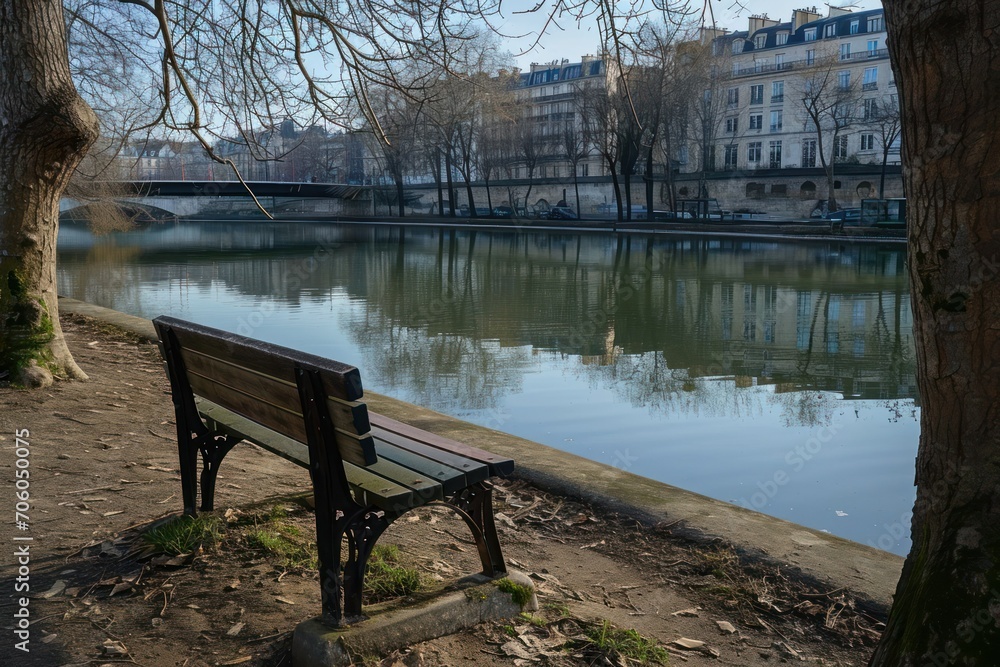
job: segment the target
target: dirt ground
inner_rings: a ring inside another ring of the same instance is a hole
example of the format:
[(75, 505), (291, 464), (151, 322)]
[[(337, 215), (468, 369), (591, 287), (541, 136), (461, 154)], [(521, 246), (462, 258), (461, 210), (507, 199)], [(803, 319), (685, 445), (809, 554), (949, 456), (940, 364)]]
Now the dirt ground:
[[(19, 432), (26, 429), (30, 478), (29, 530), (18, 530), (8, 513), (3, 532), (0, 665), (278, 666), (291, 664), (290, 639), (294, 625), (319, 613), (319, 591), (315, 571), (250, 546), (237, 528), (278, 509), (303, 536), (312, 534), (312, 515), (299, 500), (309, 489), (308, 472), (253, 446), (241, 445), (231, 452), (220, 469), (216, 505), (223, 527), (219, 539), (198, 552), (178, 559), (150, 556), (141, 535), (154, 522), (181, 510), (173, 415), (167, 382), (155, 347), (95, 321), (73, 315), (62, 322), (71, 347), (89, 382), (58, 382), (47, 390), (27, 391), (0, 386), (0, 469), (4, 500), (13, 511)], [(513, 479), (498, 486), (495, 505), (507, 563), (535, 579), (541, 605), (534, 617), (480, 626), (366, 662), (387, 665), (639, 665), (585, 637), (587, 630), (608, 622), (617, 629), (632, 629), (668, 650), (672, 664), (756, 666), (793, 662), (844, 666), (865, 664), (884, 622), (884, 610), (861, 609), (849, 592), (797, 579), (780, 567), (753, 561), (719, 542), (694, 543), (672, 534), (670, 526), (644, 526), (626, 516), (608, 514)], [(404, 558), (431, 586), (477, 571), (476, 551), (462, 522), (442, 507), (414, 512), (396, 523), (379, 542), (397, 544)], [(18, 582), (30, 585), (28, 653), (17, 648)], [(29, 545), (29, 574), (19, 573), (14, 551)]]

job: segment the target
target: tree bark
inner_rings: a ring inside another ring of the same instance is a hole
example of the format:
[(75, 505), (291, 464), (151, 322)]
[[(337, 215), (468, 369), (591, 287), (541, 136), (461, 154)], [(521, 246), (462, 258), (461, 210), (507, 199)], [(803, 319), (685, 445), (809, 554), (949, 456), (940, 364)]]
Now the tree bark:
[(59, 0), (0, 0), (0, 93), (0, 375), (33, 387), (50, 383), (53, 373), (81, 379), (87, 378), (74, 361), (66, 345), (59, 323), (56, 284), (56, 246), (60, 198), (73, 172), (99, 134), (97, 117), (77, 92), (71, 77), (62, 4)]
[(889, 47), (900, 94), (903, 132), (904, 182), (908, 199), (909, 266), (921, 405), (921, 436), (916, 468), (917, 499), (912, 520), (913, 545), (903, 569), (884, 636), (870, 662), (872, 666), (995, 665), (1000, 646), (1000, 400), (1000, 236), (996, 220), (1000, 204), (1000, 165), (995, 148), (1000, 140), (996, 106), (1000, 93), (1000, 31), (1000, 6), (995, 2), (970, 0), (924, 3), (885, 0)]

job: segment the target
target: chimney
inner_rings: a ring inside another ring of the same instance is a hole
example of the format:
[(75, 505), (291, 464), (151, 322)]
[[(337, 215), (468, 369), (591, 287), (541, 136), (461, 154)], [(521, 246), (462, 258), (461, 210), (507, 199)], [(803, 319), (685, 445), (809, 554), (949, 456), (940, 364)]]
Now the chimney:
[(776, 20), (769, 19), (766, 14), (761, 15), (754, 15), (749, 17), (749, 35), (752, 36), (756, 31), (778, 25), (780, 22)]
[(823, 17), (818, 12), (816, 7), (793, 10), (792, 21), (792, 31), (793, 33), (803, 25), (818, 20)]

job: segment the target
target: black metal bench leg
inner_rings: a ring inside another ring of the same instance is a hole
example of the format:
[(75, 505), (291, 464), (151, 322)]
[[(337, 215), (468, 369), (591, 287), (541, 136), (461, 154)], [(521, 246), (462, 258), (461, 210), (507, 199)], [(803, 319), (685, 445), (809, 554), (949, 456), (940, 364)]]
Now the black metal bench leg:
[(346, 533), (349, 549), (347, 562), (344, 567), (343, 583), (344, 587), (344, 609), (345, 621), (350, 623), (362, 617), (362, 609), (364, 578), (368, 561), (376, 542), (390, 524), (383, 513), (365, 509), (351, 520), (347, 527)]
[(181, 479), (184, 514), (192, 516), (196, 515), (198, 481), (197, 468), (198, 448), (196, 442), (191, 437), (190, 432), (185, 436), (179, 428), (179, 434), (178, 441), (179, 467)]
[(494, 577), (507, 571), (495, 525), (492, 500), (492, 483), (480, 482), (452, 495), (446, 501), (466, 522), (473, 534), (483, 567), (483, 575)]
[(201, 511), (212, 511), (214, 507), (214, 496), (217, 476), (219, 467), (224, 457), (240, 440), (232, 436), (223, 436), (209, 435), (203, 439), (199, 447), (203, 461), (203, 467), (201, 475), (201, 494), (202, 500)]

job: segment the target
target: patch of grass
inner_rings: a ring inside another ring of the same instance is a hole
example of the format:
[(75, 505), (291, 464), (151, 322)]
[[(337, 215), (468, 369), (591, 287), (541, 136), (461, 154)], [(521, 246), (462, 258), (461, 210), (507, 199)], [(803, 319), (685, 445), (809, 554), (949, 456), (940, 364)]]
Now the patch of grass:
[(190, 553), (206, 543), (214, 543), (219, 540), (221, 533), (221, 522), (219, 518), (211, 515), (200, 515), (196, 517), (184, 515), (149, 530), (143, 536), (144, 541), (155, 548), (157, 552), (175, 556)]
[(592, 626), (586, 629), (585, 633), (597, 650), (607, 654), (617, 654), (641, 664), (656, 664), (667, 665), (669, 656), (668, 652), (655, 642), (645, 638), (633, 629), (622, 630), (615, 627), (609, 622), (605, 620), (599, 625)]
[(521, 612), (520, 618), (535, 627), (547, 627), (548, 623), (544, 618), (527, 612)]
[(314, 569), (318, 567), (318, 556), (314, 544), (304, 537), (300, 528), (287, 520), (289, 513), (283, 506), (276, 505), (264, 512), (250, 515), (246, 520), (239, 523), (247, 525), (243, 535), (246, 545), (255, 550), (260, 551), (278, 560), (280, 565), (287, 568), (310, 568)]
[(368, 561), (365, 577), (365, 592), (366, 601), (375, 602), (409, 595), (420, 589), (421, 581), (419, 573), (416, 569), (403, 566), (400, 562), (400, 553), (398, 547), (394, 545), (375, 545)]
[(567, 604), (557, 601), (555, 602), (547, 602), (543, 607), (545, 610), (551, 612), (560, 618), (570, 617), (570, 610)]

